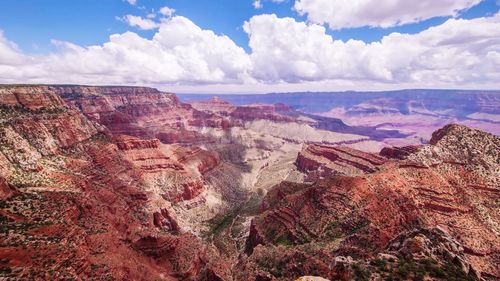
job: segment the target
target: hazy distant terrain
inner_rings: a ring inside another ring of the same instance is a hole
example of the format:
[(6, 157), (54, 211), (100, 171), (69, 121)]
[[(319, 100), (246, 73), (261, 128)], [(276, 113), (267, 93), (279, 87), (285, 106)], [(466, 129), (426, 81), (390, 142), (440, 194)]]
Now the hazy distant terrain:
[[(237, 105), (262, 103), (264, 104), (283, 103), (299, 111), (316, 115), (341, 119), (346, 125), (359, 126), (368, 126), (386, 130), (395, 130), (408, 135), (407, 143), (415, 143), (428, 141), (433, 131), (449, 123), (458, 123), (481, 129), (497, 135), (500, 134), (500, 91), (433, 90), (403, 90), (399, 91), (375, 92), (329, 92), (315, 93), (311, 92), (301, 93), (273, 93), (261, 95), (222, 95), (223, 99)], [(191, 94), (179, 94), (180, 99), (187, 102), (207, 99), (217, 95)], [(398, 139), (394, 144), (403, 144), (402, 140)]]

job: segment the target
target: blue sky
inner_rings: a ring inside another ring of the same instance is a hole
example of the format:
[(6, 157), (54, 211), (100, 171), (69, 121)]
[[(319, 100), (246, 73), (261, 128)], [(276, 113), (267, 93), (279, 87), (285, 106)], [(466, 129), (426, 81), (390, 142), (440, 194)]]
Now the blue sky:
[[(138, 34), (142, 38), (151, 40), (161, 27), (159, 9), (166, 6), (175, 10), (173, 17), (181, 16), (187, 19), (203, 30), (213, 31), (217, 36), (226, 35), (248, 55), (256, 53), (249, 44), (252, 36), (242, 28), (244, 23), (261, 15), (272, 14), (276, 15), (275, 23), (289, 17), (294, 19), (293, 26), (298, 26), (303, 23), (310, 25), (316, 24), (324, 27), (324, 38), (331, 38), (345, 42), (352, 39), (368, 44), (379, 41), (383, 38), (395, 32), (414, 35), (425, 31), (434, 26), (443, 26), (450, 18), (472, 20), (482, 17), (494, 17), (500, 8), (496, 0), (474, 0), (480, 3), (462, 9), (454, 16), (444, 13), (436, 8), (436, 16), (426, 16), (408, 24), (398, 24), (387, 27), (380, 27), (371, 19), (367, 19), (366, 23), (355, 23), (361, 27), (349, 27), (349, 23), (338, 21), (336, 14), (313, 18), (313, 5), (323, 0), (262, 0), (262, 8), (258, 9), (254, 8), (254, 0), (138, 0), (132, 4), (125, 0), (72, 0), (68, 1), (52, 0), (2, 0), (0, 4), (0, 28), (6, 41), (17, 46), (14, 50), (25, 56), (45, 56), (52, 54), (62, 57), (61, 50), (53, 44), (52, 40), (69, 42), (84, 48), (94, 45), (101, 46), (110, 40), (111, 34), (123, 34), (128, 31)], [(366, 85), (372, 80), (377, 83), (379, 78), (370, 76), (366, 78), (357, 73), (345, 77), (330, 69), (333, 75), (322, 75), (319, 71), (325, 67), (317, 64), (323, 59), (314, 57), (309, 54), (299, 54), (301, 65), (310, 65), (318, 69), (316, 74), (294, 73), (290, 75), (275, 72), (286, 72), (286, 69), (274, 69), (262, 74), (248, 74), (251, 78), (237, 81), (228, 75), (231, 79), (218, 79), (216, 84), (244, 84), (251, 80), (256, 80), (250, 83), (275, 84), (291, 84), (326, 82), (336, 84), (331, 81), (340, 80), (354, 82), (362, 79)], [(148, 30), (142, 30), (123, 19), (127, 14), (147, 19), (148, 14), (157, 14), (151, 20), (158, 23), (158, 27)], [(157, 79), (158, 84), (192, 85), (215, 84), (209, 79), (192, 79), (188, 81), (183, 78), (178, 80), (172, 79)], [(300, 1), (310, 3), (309, 10), (305, 9), (300, 13), (293, 6)], [(495, 56), (496, 48), (492, 44), (488, 50), (484, 50), (483, 55)], [(390, 73), (382, 79), (392, 81), (397, 74), (395, 70), (389, 69)], [(252, 56), (251, 66), (245, 67), (244, 72), (256, 71), (256, 64)], [(394, 19), (404, 21), (405, 17), (404, 10), (398, 19), (398, 9), (391, 15)], [(424, 74), (411, 73), (403, 82), (408, 83), (412, 82), (410, 76), (419, 77)], [(154, 84), (155, 82), (142, 77), (136, 82)], [(210, 70), (219, 70), (225, 67), (209, 66)], [(334, 28), (332, 24), (345, 24), (346, 27)], [(305, 40), (309, 40), (309, 36), (315, 32), (308, 30)], [(332, 52), (334, 46), (323, 46)], [(492, 65), (489, 70), (497, 70), (497, 65)], [(445, 2), (450, 0), (435, 0), (435, 3)], [(19, 80), (22, 74), (18, 74), (15, 79)], [(268, 79), (265, 75), (275, 75)], [(298, 54), (289, 54), (293, 58)], [(40, 77), (38, 81), (46, 81)], [(465, 79), (457, 78), (459, 82)], [(384, 21), (378, 16), (377, 20)], [(397, 85), (404, 85), (398, 81)], [(281, 52), (290, 50), (277, 50)], [(474, 84), (469, 82), (466, 86)]]
[[(126, 0), (71, 0), (67, 1), (53, 0), (3, 0), (0, 4), (0, 29), (4, 31), (6, 37), (15, 42), (24, 50), (31, 53), (43, 53), (53, 50), (52, 39), (72, 42), (79, 45), (90, 45), (101, 44), (107, 41), (111, 33), (122, 33), (132, 28), (115, 17), (130, 14), (146, 16), (153, 9), (157, 11), (164, 5), (175, 9), (177, 14), (189, 18), (199, 26), (203, 28), (213, 30), (217, 33), (228, 35), (232, 39), (240, 46), (248, 50), (248, 37), (242, 29), (243, 23), (253, 16), (258, 14), (273, 13), (281, 17), (291, 17), (304, 21), (306, 17), (298, 15), (293, 9), (294, 1), (290, 0), (280, 3), (275, 3), (271, 1), (264, 1), (261, 9), (253, 9), (253, 0), (138, 0), (137, 5), (130, 5)], [(335, 38), (344, 40), (355, 39), (371, 42), (379, 40), (384, 36), (393, 32), (414, 33), (424, 30), (431, 26), (442, 24), (448, 17), (438, 17), (414, 24), (410, 24), (391, 28), (374, 28), (366, 27), (327, 31)], [(486, 0), (468, 10), (461, 13), (460, 18), (472, 18), (490, 15), (498, 11), (496, 0)], [(154, 32), (132, 29), (146, 37), (151, 37)]]

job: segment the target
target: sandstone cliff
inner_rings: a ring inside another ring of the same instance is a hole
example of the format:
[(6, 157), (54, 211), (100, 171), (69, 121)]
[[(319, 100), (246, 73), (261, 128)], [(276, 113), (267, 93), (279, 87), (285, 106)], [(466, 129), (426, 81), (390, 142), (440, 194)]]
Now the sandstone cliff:
[(443, 280), (494, 280), (498, 278), (500, 218), (498, 210), (500, 147), (499, 137), (462, 126), (450, 125), (434, 133), (430, 145), (386, 148), (378, 154), (355, 150), (353, 146), (372, 145), (370, 137), (319, 130), (311, 125), (314, 120), (305, 118), (283, 105), (233, 106), (219, 99), (191, 105), (181, 103), (175, 95), (140, 87), (46, 86), (0, 86), (0, 278), (35, 280), (86, 279), (155, 280), (289, 280), (303, 276), (319, 276), (333, 280), (404, 279)]
[[(285, 261), (296, 269), (280, 273), (281, 278), (285, 279), (316, 270), (324, 277), (335, 279), (340, 278), (339, 272), (327, 265), (338, 256), (350, 256), (353, 260), (343, 279), (355, 278), (356, 270), (351, 267), (355, 263), (358, 269), (365, 262), (383, 252), (399, 234), (421, 227), (439, 227), (456, 239), (461, 251), (461, 262), (457, 261), (457, 268), (464, 267), (466, 275), (471, 272), (470, 278), (482, 278), (494, 280), (500, 276), (497, 265), (500, 246), (498, 223), (500, 219), (495, 203), (498, 193), (500, 139), (493, 135), (456, 125), (450, 125), (436, 132), (433, 136), (432, 144), (418, 149), (403, 149), (404, 155), (399, 154), (394, 158), (405, 159), (388, 161), (373, 155), (374, 159), (379, 159), (377, 170), (361, 169), (350, 172), (349, 167), (366, 166), (367, 158), (361, 152), (349, 153), (351, 162), (342, 161), (342, 148), (308, 147), (300, 154), (297, 162), (301, 168), (311, 170), (329, 166), (338, 174), (349, 175), (328, 177), (313, 184), (294, 184), (284, 182), (269, 192), (261, 207), (262, 213), (253, 220), (247, 242), (247, 251), (252, 261), (243, 265), (247, 278), (267, 272), (277, 277), (272, 271), (276, 264)], [(441, 259), (433, 258), (437, 264), (455, 258), (455, 254)], [(381, 274), (365, 267), (367, 272)], [(450, 274), (455, 274), (453, 267), (449, 267)], [(429, 276), (429, 272), (415, 273)]]
[[(187, 117), (197, 114), (190, 107), (180, 104), (175, 96), (147, 88), (67, 86), (0, 86), (0, 184), (2, 233), (0, 237), (0, 255), (3, 259), (1, 276), (24, 279), (101, 279), (105, 278), (155, 280), (161, 279), (172, 280), (197, 276), (208, 261), (199, 238), (185, 233), (178, 224), (174, 213), (168, 210), (171, 205), (184, 200), (191, 200), (204, 191), (203, 174), (219, 164), (218, 154), (193, 147), (169, 146), (147, 135), (149, 123), (164, 119), (158, 126), (177, 126), (178, 121), (187, 122)], [(141, 243), (150, 237), (155, 241), (169, 241), (169, 246), (155, 246), (154, 253)], [(158, 219), (157, 212), (163, 215), (165, 223)], [(141, 138), (130, 136), (145, 131)], [(172, 180), (168, 185), (157, 183)], [(119, 131), (130, 135), (117, 135)]]

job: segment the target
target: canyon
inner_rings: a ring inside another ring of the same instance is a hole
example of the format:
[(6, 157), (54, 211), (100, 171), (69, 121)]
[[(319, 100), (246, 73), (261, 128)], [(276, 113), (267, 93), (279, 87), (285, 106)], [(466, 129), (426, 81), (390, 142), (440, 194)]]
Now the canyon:
[[(405, 114), (380, 110), (380, 104), (395, 106), (390, 96), (315, 112), (289, 104), (292, 99), (267, 102), (252, 101), (241, 103), (218, 97), (191, 100), (148, 87), (53, 85), (0, 85), (0, 279), (17, 280), (290, 280), (322, 277), (333, 280), (498, 280), (500, 257), (500, 140), (497, 129), (498, 95), (487, 93), (476, 98), (476, 107), (460, 112), (476, 122), (448, 125), (453, 119), (434, 114), (446, 107), (412, 106), (412, 112), (428, 116), (415, 108), (427, 108), (438, 121), (420, 131), (394, 123), (381, 125)], [(464, 126), (487, 128), (490, 133)]]
[[(261, 103), (269, 104), (282, 103), (289, 107), (306, 114), (318, 121), (314, 126), (320, 129), (347, 130), (355, 134), (367, 135), (390, 145), (404, 146), (417, 143), (424, 144), (428, 143), (433, 132), (450, 123), (460, 124), (480, 129), (497, 135), (500, 134), (500, 92), (492, 90), (488, 91), (476, 90), (440, 90), (414, 89), (410, 90), (367, 92), (358, 92), (352, 91), (338, 92), (273, 93), (261, 95), (225, 95), (224, 99), (238, 105)], [(188, 94), (180, 94), (181, 99), (189, 102), (207, 98), (206, 95)]]

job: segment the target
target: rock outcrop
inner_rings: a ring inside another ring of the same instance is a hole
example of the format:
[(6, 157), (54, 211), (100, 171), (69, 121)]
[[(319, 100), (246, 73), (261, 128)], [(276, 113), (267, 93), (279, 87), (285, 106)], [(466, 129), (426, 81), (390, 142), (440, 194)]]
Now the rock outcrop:
[(13, 196), (18, 194), (19, 192), (14, 186), (9, 183), (8, 183), (6, 179), (2, 177), (0, 177), (0, 200), (6, 200)]
[[(497, 183), (499, 172), (498, 152), (500, 148), (499, 137), (462, 126), (450, 125), (435, 133), (432, 144), (416, 149), (402, 148), (404, 157), (397, 153), (381, 153), (391, 158), (405, 158), (402, 160), (381, 160), (375, 171), (344, 176), (334, 174), (312, 184), (302, 184), (282, 183), (268, 193), (261, 207), (261, 214), (252, 221), (250, 235), (247, 240), (247, 252), (251, 261), (242, 266), (242, 271), (247, 273), (244, 278), (253, 278), (255, 272), (266, 272), (279, 279), (295, 278), (320, 271), (320, 276), (335, 279), (360, 279), (360, 268), (376, 277), (374, 270), (362, 265), (388, 250), (398, 252), (399, 260), (404, 256), (404, 262), (385, 271), (396, 270), (401, 266), (409, 264), (423, 272), (404, 273), (405, 278), (430, 275), (439, 279), (457, 275), (474, 280), (481, 276), (487, 280), (494, 280), (500, 276), (497, 266), (500, 242), (498, 238), (500, 217), (494, 202), (500, 191)], [(298, 161), (303, 167), (316, 169), (319, 163), (325, 166), (338, 164), (337, 148), (307, 149), (307, 155), (317, 161)], [(327, 265), (341, 256), (351, 256), (353, 260), (347, 268)], [(276, 264), (284, 261), (294, 264), (293, 275), (292, 268), (276, 273)], [(438, 227), (442, 230), (411, 232), (416, 228), (431, 228)], [(405, 257), (404, 251), (418, 251), (418, 253)], [(412, 237), (396, 238), (409, 231)], [(429, 273), (431, 269), (440, 273)], [(442, 270), (435, 269), (434, 264)]]
[(154, 149), (159, 147), (161, 142), (157, 139), (145, 140), (124, 136), (119, 136), (115, 142), (119, 149), (121, 150), (125, 150), (144, 149), (152, 148)]
[(251, 121), (259, 119), (263, 119), (268, 120), (279, 122), (292, 122), (297, 120), (293, 117), (286, 114), (292, 110), (284, 104), (275, 104), (271, 105), (263, 104), (257, 104), (255, 105), (240, 106), (230, 113), (231, 117), (239, 119), (246, 121)]
[(66, 105), (57, 92), (52, 90), (50, 86), (0, 86), (0, 105), (22, 108), (33, 111), (40, 110), (54, 110), (58, 108), (64, 108)]
[(417, 152), (422, 146), (405, 146), (403, 147), (386, 147), (381, 150), (380, 153), (381, 156), (391, 159), (396, 159), (403, 160), (413, 153)]
[(386, 159), (378, 155), (364, 152), (350, 148), (341, 146), (336, 147), (323, 145), (313, 144), (305, 147), (298, 155), (296, 163), (298, 168), (302, 171), (306, 172), (311, 176), (320, 176), (322, 177), (334, 175), (352, 175), (350, 176), (360, 175), (377, 171), (378, 167), (385, 163)]
[[(170, 205), (195, 198), (206, 190), (203, 175), (218, 165), (220, 161), (217, 153), (193, 147), (164, 144), (153, 136), (159, 131), (153, 124), (174, 131), (175, 127), (187, 128), (188, 119), (197, 114), (190, 106), (182, 105), (173, 94), (165, 94), (150, 88), (66, 86), (10, 86), (0, 88), (0, 214), (1, 229), (0, 238), (0, 277), (19, 279), (94, 279), (171, 280), (196, 278), (214, 256), (205, 257), (201, 239), (183, 231)], [(157, 245), (151, 251), (130, 241), (142, 241), (154, 236), (157, 241), (171, 241)]]
[(190, 103), (193, 107), (194, 108), (200, 111), (217, 113), (224, 116), (228, 116), (230, 114), (235, 110), (236, 110), (236, 106), (235, 106), (228, 102), (218, 97), (215, 97), (207, 101), (202, 101), (192, 102)]

